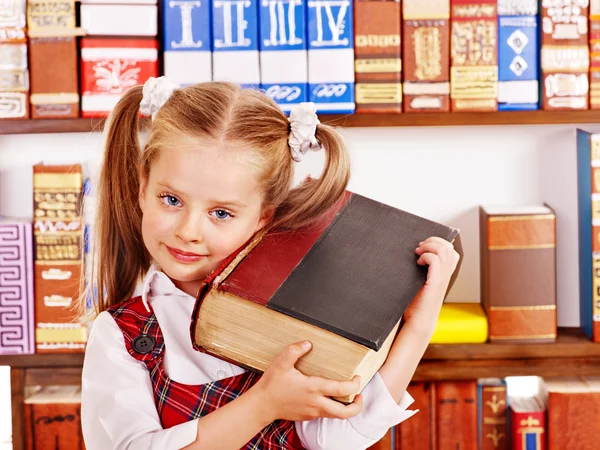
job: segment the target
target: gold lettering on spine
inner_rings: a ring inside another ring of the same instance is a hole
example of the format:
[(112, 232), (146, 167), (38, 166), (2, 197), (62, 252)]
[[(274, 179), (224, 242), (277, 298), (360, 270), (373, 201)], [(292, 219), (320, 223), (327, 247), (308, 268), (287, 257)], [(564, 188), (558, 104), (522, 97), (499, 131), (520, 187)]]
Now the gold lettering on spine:
[(439, 28), (435, 27), (416, 27), (414, 31), (414, 41), (415, 63), (416, 67), (415, 74), (418, 79), (423, 81), (427, 81), (435, 79), (441, 75), (442, 69), (441, 41)]
[(396, 47), (400, 46), (400, 35), (357, 35), (355, 41), (356, 47)]

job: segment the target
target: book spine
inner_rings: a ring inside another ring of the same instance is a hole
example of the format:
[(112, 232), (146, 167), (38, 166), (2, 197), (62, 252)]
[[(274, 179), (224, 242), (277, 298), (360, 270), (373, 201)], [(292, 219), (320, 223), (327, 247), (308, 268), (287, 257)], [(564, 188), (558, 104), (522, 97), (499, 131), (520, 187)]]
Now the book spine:
[[(539, 108), (539, 84), (538, 80), (539, 68), (539, 60), (537, 4), (528, 5), (532, 1), (524, 0), (512, 6), (503, 1), (502, 15), (499, 12), (498, 33), (499, 39), (498, 54), (499, 76), (498, 94), (499, 110), (534, 110)], [(529, 11), (529, 15), (520, 14), (521, 11)]]
[(81, 404), (73, 403), (25, 403), (24, 407), (25, 413), (25, 438), (26, 450), (59, 450), (63, 449), (76, 450), (85, 450), (81, 426), (80, 412)]
[(307, 0), (308, 43), (308, 64), (309, 100), (317, 105), (317, 112), (328, 113), (351, 113), (355, 112), (354, 59), (353, 0)]
[(2, 323), (2, 333), (0, 333), (0, 354), (34, 354), (33, 287), (33, 261), (32, 228), (31, 223), (17, 223), (2, 222), (0, 226), (0, 271), (2, 275), (0, 279), (0, 323)]
[(555, 341), (556, 334), (556, 219), (554, 214), (527, 215), (488, 215), (481, 209), (481, 230), (486, 230), (481, 234), (482, 257), (481, 270), (482, 302), (487, 310), (489, 325), (489, 341)]
[(510, 407), (511, 436), (512, 440), (512, 450), (546, 450), (546, 411), (528, 412), (516, 412)]
[(477, 450), (478, 445), (477, 432), (477, 385), (476, 381), (436, 381), (436, 430), (437, 450)]
[(81, 27), (85, 29), (88, 36), (149, 36), (153, 37), (157, 36), (157, 4), (116, 4), (108, 0), (104, 3), (88, 3), (82, 2), (80, 12)]
[(179, 1), (161, 2), (163, 22), (163, 33), (162, 40), (164, 75), (183, 86), (212, 80), (212, 47), (211, 2), (207, 0), (177, 0)]
[(0, 21), (0, 68), (0, 119), (20, 119), (29, 118), (29, 75), (26, 24), (26, 8), (25, 0), (19, 0), (11, 3), (10, 8), (5, 8)]
[(261, 88), (270, 97), (278, 103), (284, 112), (290, 112), (294, 106), (307, 101), (308, 97), (308, 71), (306, 25), (306, 0), (262, 0), (259, 6), (260, 32), (259, 46), (260, 50), (260, 66)]
[(498, 109), (497, 101), (498, 93), (497, 10), (496, 1), (456, 0), (451, 0), (451, 21), (452, 25), (451, 44), (451, 111), (494, 111)]
[[(32, 119), (66, 119), (79, 117), (79, 103), (77, 57), (77, 46), (75, 22), (75, 0), (58, 0), (52, 8), (46, 7), (45, 2), (34, 0), (28, 2), (27, 15), (28, 20), (30, 71), (30, 93), (31, 115)], [(60, 60), (60, 64), (55, 63)]]
[(404, 0), (403, 5), (403, 62), (404, 68), (403, 97), (404, 112), (450, 112), (450, 0)]
[(142, 84), (149, 78), (158, 76), (158, 43), (156, 39), (125, 39), (88, 37), (81, 39), (81, 65), (82, 117), (107, 117), (123, 94), (131, 87)]
[(82, 270), (82, 219), (79, 212), (82, 190), (81, 166), (45, 166), (35, 165), (34, 170), (34, 229), (35, 259), (34, 268), (36, 340), (36, 353), (67, 352), (79, 352), (84, 350), (87, 337), (87, 329), (74, 320), (76, 315), (75, 304), (79, 299)]
[(479, 417), (478, 421), (479, 437), (479, 450), (509, 450), (510, 448), (508, 439), (509, 433), (507, 422), (507, 394), (506, 385), (501, 382), (489, 384), (483, 381), (478, 383), (478, 403)]
[(600, 439), (600, 428), (596, 424), (600, 423), (600, 392), (589, 389), (578, 392), (556, 392), (550, 391), (548, 397), (547, 422), (547, 450), (560, 450), (573, 448), (590, 449), (596, 448)]
[(579, 273), (580, 322), (583, 330), (594, 342), (600, 342), (600, 253), (597, 240), (600, 234), (600, 137), (582, 130), (577, 130), (577, 179), (578, 201)]
[(420, 411), (408, 420), (401, 422), (396, 428), (396, 441), (398, 449), (413, 450), (436, 450), (435, 438), (436, 436), (435, 415), (436, 411), (435, 388), (435, 382), (411, 382), (407, 390), (415, 401), (413, 407)]
[(356, 113), (402, 113), (402, 74), (401, 45), (401, 5), (399, 0), (356, 0), (354, 10), (355, 32), (355, 43)]
[(561, 7), (555, 7), (552, 2), (542, 2), (541, 7), (542, 25), (541, 58), (542, 82), (542, 106), (543, 110), (568, 109), (588, 109), (589, 71), (588, 2), (581, 2), (577, 0), (566, 0), (561, 3)]
[(228, 81), (238, 83), (245, 88), (258, 88), (260, 84), (259, 51), (258, 42), (258, 0), (248, 0), (244, 2), (236, 0), (215, 0), (212, 5), (213, 69), (213, 81)]
[(589, 29), (590, 59), (590, 100), (590, 109), (600, 109), (600, 0), (590, 0)]

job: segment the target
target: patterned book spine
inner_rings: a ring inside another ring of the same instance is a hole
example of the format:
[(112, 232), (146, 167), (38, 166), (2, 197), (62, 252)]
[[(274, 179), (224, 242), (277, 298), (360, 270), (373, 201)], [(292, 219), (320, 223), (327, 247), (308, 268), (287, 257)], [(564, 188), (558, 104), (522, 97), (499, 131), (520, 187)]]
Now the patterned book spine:
[(558, 8), (554, 0), (542, 0), (541, 5), (542, 27), (541, 56), (542, 84), (542, 106), (543, 110), (566, 109), (588, 109), (589, 73), (588, 1), (574, 0), (563, 0)]
[(30, 97), (31, 109), (31, 115), (33, 119), (60, 119), (77, 118), (80, 114), (80, 98), (78, 88), (78, 64), (77, 35), (81, 34), (82, 30), (76, 27), (76, 15), (75, 0), (29, 0), (27, 9), (28, 19), (28, 32), (30, 40), (30, 63), (31, 93)]
[(401, 16), (401, 4), (399, 0), (356, 0), (354, 10), (355, 32), (355, 79), (356, 113), (402, 113)]
[(77, 313), (74, 307), (80, 296), (80, 282), (82, 275), (82, 220), (80, 211), (82, 188), (81, 166), (53, 166), (35, 165), (34, 170), (34, 225), (35, 263), (34, 268), (36, 339), (36, 352), (72, 352), (83, 351), (87, 338), (86, 328), (74, 320)]
[(81, 26), (88, 36), (157, 36), (157, 7), (156, 0), (81, 0), (80, 12)]
[(507, 390), (506, 385), (502, 379), (478, 379), (479, 439), (480, 445), (478, 450), (510, 450), (509, 439), (507, 401)]
[(33, 264), (32, 227), (30, 222), (18, 222), (2, 221), (0, 225), (0, 322), (2, 326), (0, 330), (0, 354), (34, 354), (33, 287)]
[(460, 0), (451, 0), (451, 18), (452, 24), (451, 47), (451, 111), (497, 111), (498, 83), (497, 31), (497, 10), (496, 1)]
[(261, 0), (259, 9), (260, 31), (259, 47), (260, 51), (260, 69), (261, 87), (267, 95), (276, 101), (285, 112), (289, 112), (293, 106), (308, 100), (308, 73), (305, 0)]
[(578, 205), (579, 275), (580, 322), (583, 330), (592, 341), (600, 342), (600, 135), (589, 133), (582, 130), (577, 130), (577, 173)]
[(150, 77), (158, 77), (158, 42), (154, 39), (120, 39), (82, 38), (81, 43), (81, 55), (82, 117), (106, 117), (118, 101), (122, 94), (132, 87), (143, 83)]
[(0, 4), (0, 119), (18, 119), (29, 118), (29, 75), (27, 49), (26, 22), (26, 5), (25, 0), (6, 0)]
[(212, 49), (211, 2), (207, 0), (176, 0), (178, 1), (161, 2), (163, 22), (163, 37), (162, 46), (163, 52), (164, 74), (171, 79), (183, 85), (188, 85), (212, 80)]
[(589, 34), (590, 48), (590, 109), (600, 109), (600, 0), (590, 0)]
[(498, 31), (499, 43), (498, 50), (499, 82), (498, 95), (498, 110), (534, 110), (539, 109), (539, 79), (538, 11), (537, 0), (499, 0), (498, 5), (499, 27)]
[(213, 80), (218, 81), (229, 81), (239, 83), (243, 87), (258, 88), (260, 84), (260, 75), (258, 43), (258, 0), (215, 0), (212, 4), (212, 10), (213, 66)]
[(403, 24), (404, 106), (404, 112), (448, 112), (450, 108), (450, 0), (403, 0)]
[(510, 408), (511, 435), (512, 441), (512, 450), (546, 450), (546, 411), (526, 412), (517, 412)]
[(329, 113), (351, 113), (355, 111), (354, 62), (353, 0), (307, 0), (308, 39), (308, 58), (309, 100), (316, 104), (318, 112)]

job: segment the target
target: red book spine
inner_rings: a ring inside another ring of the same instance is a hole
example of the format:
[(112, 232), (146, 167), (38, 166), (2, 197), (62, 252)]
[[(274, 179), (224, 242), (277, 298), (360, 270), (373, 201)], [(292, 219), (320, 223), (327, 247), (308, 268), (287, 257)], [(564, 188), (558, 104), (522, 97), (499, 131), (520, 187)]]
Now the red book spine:
[(526, 412), (516, 412), (511, 408), (510, 412), (511, 420), (511, 426), (512, 446), (513, 450), (546, 450), (546, 411)]

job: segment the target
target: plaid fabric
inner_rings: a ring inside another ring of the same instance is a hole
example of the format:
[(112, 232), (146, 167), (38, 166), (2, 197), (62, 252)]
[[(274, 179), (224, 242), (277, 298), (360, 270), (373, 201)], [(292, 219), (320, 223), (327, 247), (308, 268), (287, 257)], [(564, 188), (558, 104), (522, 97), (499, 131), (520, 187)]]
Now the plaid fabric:
[[(201, 385), (188, 385), (176, 382), (167, 376), (164, 369), (164, 342), (160, 328), (154, 313), (147, 311), (140, 296), (129, 301), (113, 307), (108, 310), (122, 331), (127, 349), (131, 356), (140, 361), (144, 362), (148, 369), (154, 392), (155, 401), (162, 425), (165, 429), (206, 415), (233, 400), (246, 391), (259, 380), (260, 375), (249, 371), (240, 375)], [(303, 449), (292, 421), (277, 420), (266, 427), (241, 449), (249, 450)], [(156, 341), (155, 349), (146, 354), (140, 354), (133, 349), (133, 340), (141, 334), (152, 336)]]

